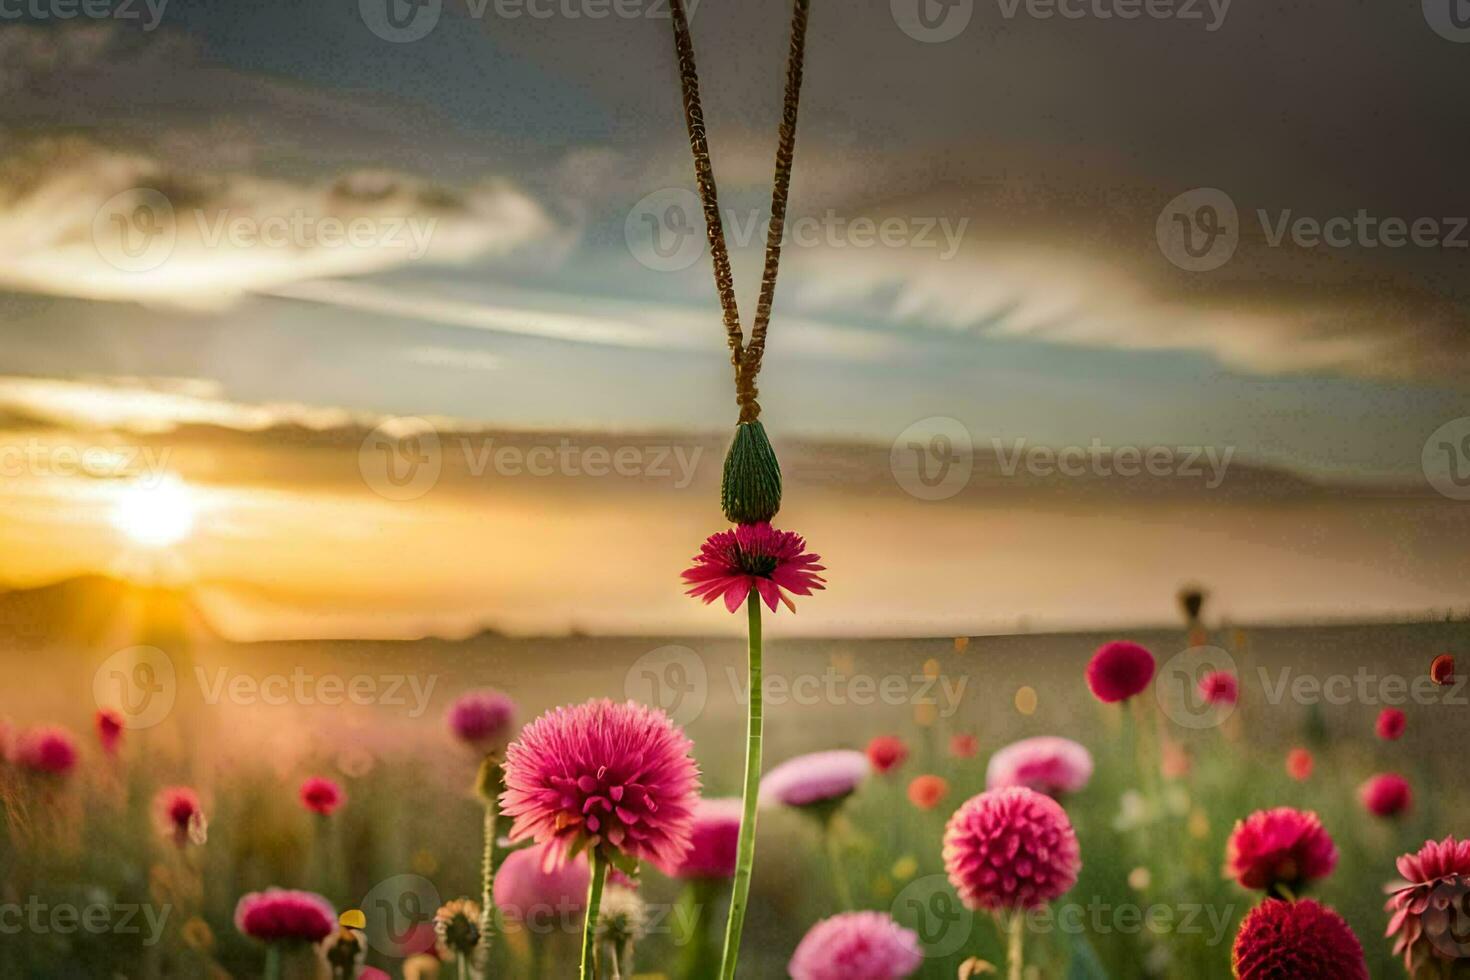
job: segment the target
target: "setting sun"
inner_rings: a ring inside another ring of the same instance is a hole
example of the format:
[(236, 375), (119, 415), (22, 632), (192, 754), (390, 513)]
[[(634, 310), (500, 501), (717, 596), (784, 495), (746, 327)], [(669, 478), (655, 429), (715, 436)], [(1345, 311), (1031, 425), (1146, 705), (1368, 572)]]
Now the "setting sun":
[(142, 482), (131, 484), (123, 489), (110, 514), (110, 523), (133, 543), (152, 548), (164, 548), (177, 544), (188, 536), (194, 528), (197, 515), (197, 501), (188, 486), (176, 476), (168, 476), (155, 483)]

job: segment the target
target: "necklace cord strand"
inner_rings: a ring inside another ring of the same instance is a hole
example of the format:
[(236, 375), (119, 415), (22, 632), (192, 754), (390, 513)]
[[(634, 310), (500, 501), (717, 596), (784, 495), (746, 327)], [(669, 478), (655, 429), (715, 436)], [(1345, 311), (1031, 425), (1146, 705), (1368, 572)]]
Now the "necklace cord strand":
[(760, 416), (756, 379), (762, 362), (780, 260), (794, 151), (810, 0), (794, 0), (784, 95), (760, 294), (748, 344), (742, 330), (709, 149), (691, 35), (683, 0), (671, 0), (671, 12), (685, 116), (694, 163), (696, 184), (702, 205), (717, 292), (720, 300), (734, 374), (741, 422), (753, 422)]

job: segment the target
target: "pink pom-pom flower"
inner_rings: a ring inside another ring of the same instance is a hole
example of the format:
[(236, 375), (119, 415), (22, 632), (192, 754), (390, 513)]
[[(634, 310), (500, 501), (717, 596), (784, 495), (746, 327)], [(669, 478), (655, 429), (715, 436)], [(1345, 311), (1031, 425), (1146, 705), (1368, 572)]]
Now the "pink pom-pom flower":
[(478, 752), (487, 753), (503, 747), (511, 736), (515, 717), (515, 704), (508, 696), (496, 690), (487, 688), (465, 692), (451, 704), (446, 716), (446, 723), (455, 738)]
[(346, 802), (346, 794), (340, 785), (331, 779), (316, 776), (305, 779), (299, 788), (299, 798), (305, 809), (322, 816), (330, 816)]
[(1232, 706), (1237, 704), (1239, 696), (1239, 685), (1236, 675), (1228, 671), (1215, 671), (1205, 675), (1199, 682), (1199, 694), (1204, 703), (1217, 706)]
[(509, 837), (514, 841), (530, 839), (549, 845), (546, 860), (558, 865), (583, 847), (604, 848), (659, 865), (678, 864), (689, 848), (694, 806), (698, 798), (699, 772), (690, 754), (691, 742), (662, 711), (630, 701), (619, 704), (605, 699), (549, 711), (528, 725), (507, 750), (502, 810), (514, 820)]
[(99, 743), (105, 752), (110, 755), (116, 752), (126, 726), (123, 716), (116, 710), (105, 708), (97, 711), (94, 719), (95, 729)]
[(844, 912), (816, 923), (806, 934), (798, 945), (788, 966), (792, 980), (903, 980), (913, 975), (920, 967), (923, 957), (916, 933), (899, 925), (888, 914), (873, 911)]
[(61, 726), (48, 726), (31, 729), (22, 733), (17, 740), (13, 752), (13, 761), (20, 767), (38, 775), (59, 777), (68, 775), (75, 767), (78, 759), (77, 743), (71, 732)]
[(1094, 696), (1103, 703), (1114, 703), (1126, 700), (1144, 691), (1152, 680), (1156, 666), (1154, 656), (1141, 645), (1127, 641), (1113, 641), (1103, 645), (1094, 654), (1086, 667), (1086, 681)]
[(1054, 736), (1039, 736), (1016, 742), (999, 750), (991, 757), (987, 771), (987, 788), (992, 790), (1013, 786), (1024, 786), (1053, 797), (1079, 792), (1087, 786), (1093, 774), (1093, 760), (1087, 749), (1074, 741)]
[(855, 792), (870, 773), (869, 760), (863, 753), (851, 750), (829, 750), (794, 757), (773, 768), (761, 779), (759, 795), (762, 803), (784, 805), (798, 808), (834, 806)]
[(1391, 915), (1387, 935), (1395, 939), (1393, 953), (1403, 957), (1407, 973), (1413, 977), (1424, 964), (1433, 960), (1440, 962), (1470, 959), (1470, 838), (1459, 842), (1451, 836), (1439, 842), (1427, 841), (1417, 853), (1403, 855), (1397, 859), (1397, 868), (1403, 880), (1387, 885), (1388, 898), (1386, 909)]
[(506, 921), (535, 930), (543, 930), (550, 926), (570, 931), (580, 924), (572, 920), (584, 910), (590, 882), (590, 867), (585, 853), (548, 869), (549, 851), (543, 844), (514, 851), (505, 857), (494, 877), (493, 894), (497, 909)]
[(1407, 780), (1397, 773), (1382, 773), (1372, 777), (1359, 788), (1359, 799), (1366, 810), (1377, 817), (1388, 818), (1399, 816), (1410, 809), (1412, 805), (1412, 791)]
[(321, 896), (311, 892), (271, 888), (263, 892), (248, 893), (239, 900), (235, 913), (235, 923), (239, 932), (248, 937), (267, 943), (300, 944), (316, 944), (333, 933), (337, 916), (331, 904)]
[(895, 735), (878, 735), (871, 740), (866, 749), (866, 753), (873, 770), (881, 774), (885, 774), (901, 766), (908, 757), (909, 749), (902, 739)]
[(753, 590), (776, 612), (778, 601), (795, 611), (790, 594), (809, 596), (813, 591), (825, 588), (825, 581), (818, 573), (825, 570), (818, 555), (807, 553), (805, 539), (797, 533), (775, 529), (768, 523), (740, 525), (711, 535), (693, 559), (694, 564), (683, 572), (684, 583), (691, 586), (686, 593), (709, 603), (721, 597), (730, 613), (736, 612)]
[(1245, 888), (1271, 893), (1284, 889), (1293, 894), (1311, 882), (1331, 874), (1337, 865), (1338, 851), (1316, 814), (1287, 807), (1258, 811), (1236, 824), (1227, 842), (1226, 874)]
[(661, 867), (662, 871), (671, 877), (686, 879), (723, 879), (733, 877), (736, 867), (738, 838), (742, 819), (742, 801), (737, 798), (719, 798), (715, 799), (700, 799), (694, 808), (690, 848), (678, 863)]
[(1385, 708), (1380, 713), (1376, 721), (1375, 730), (1378, 738), (1385, 741), (1396, 741), (1404, 734), (1406, 727), (1406, 717), (1404, 711), (1393, 708)]
[(1232, 951), (1233, 976), (1244, 980), (1369, 980), (1361, 943), (1343, 918), (1333, 910), (1310, 899), (1292, 902), (1269, 898), (1247, 914), (1238, 931)]
[(960, 807), (948, 821), (943, 840), (943, 858), (950, 881), (967, 907), (992, 911), (1039, 909), (1067, 892), (1076, 882), (1081, 863), (1078, 839), (1064, 810), (1054, 799), (1024, 787), (1010, 787), (978, 794)]
[(154, 819), (159, 832), (181, 848), (189, 843), (204, 844), (207, 834), (206, 819), (197, 793), (189, 787), (177, 786), (162, 789), (154, 797)]

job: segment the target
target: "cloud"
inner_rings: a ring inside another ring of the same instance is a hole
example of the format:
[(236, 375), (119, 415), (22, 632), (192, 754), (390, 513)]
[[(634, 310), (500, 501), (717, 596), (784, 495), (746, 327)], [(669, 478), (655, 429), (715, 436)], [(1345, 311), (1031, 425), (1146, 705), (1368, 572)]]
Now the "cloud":
[(176, 168), (152, 155), (113, 150), (78, 137), (38, 139), (0, 163), (0, 285), (16, 290), (93, 299), (209, 308), (227, 306), (244, 294), (264, 292), (323, 277), (355, 276), (407, 266), (458, 265), (486, 256), (502, 255), (552, 237), (556, 231), (540, 205), (509, 183), (495, 178), (459, 188), (386, 171), (355, 171), (307, 183), (236, 173), (204, 173)]

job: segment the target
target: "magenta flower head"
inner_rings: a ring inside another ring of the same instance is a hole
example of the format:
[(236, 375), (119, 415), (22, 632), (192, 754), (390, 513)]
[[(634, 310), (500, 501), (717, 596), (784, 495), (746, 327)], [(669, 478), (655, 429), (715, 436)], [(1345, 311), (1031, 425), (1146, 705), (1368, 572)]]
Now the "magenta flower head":
[(497, 690), (486, 688), (465, 692), (451, 704), (446, 717), (447, 724), (455, 738), (479, 752), (487, 753), (502, 747), (511, 737), (515, 716), (515, 704), (510, 698)]
[(99, 709), (95, 716), (95, 727), (99, 743), (105, 752), (110, 755), (115, 753), (120, 742), (125, 726), (123, 716), (114, 709)]
[(585, 847), (601, 848), (660, 865), (678, 864), (689, 848), (694, 806), (698, 798), (699, 772), (690, 754), (691, 742), (660, 710), (629, 701), (620, 704), (604, 699), (552, 710), (526, 726), (507, 751), (502, 808), (514, 821), (509, 835), (513, 841), (531, 839), (548, 845), (546, 860), (554, 867)]
[(1247, 914), (1240, 927), (1232, 951), (1233, 974), (1239, 980), (1367, 980), (1369, 976), (1360, 941), (1337, 912), (1312, 900), (1291, 902), (1268, 898)]
[(1406, 728), (1406, 717), (1403, 711), (1393, 708), (1385, 708), (1380, 713), (1376, 721), (1375, 730), (1378, 738), (1385, 741), (1395, 741), (1402, 737)]
[(1115, 641), (1104, 644), (1094, 654), (1086, 667), (1086, 682), (1097, 700), (1107, 703), (1124, 701), (1140, 693), (1147, 688), (1154, 675), (1156, 665), (1153, 655), (1141, 645), (1127, 641)]
[(28, 730), (20, 735), (13, 750), (13, 760), (19, 767), (38, 775), (58, 777), (66, 776), (74, 769), (78, 759), (77, 742), (69, 730), (59, 726), (48, 726)]
[(801, 940), (788, 966), (788, 971), (793, 980), (905, 980), (919, 969), (923, 959), (916, 932), (898, 925), (888, 914), (873, 911), (844, 912), (816, 923)]
[(983, 792), (964, 803), (950, 818), (943, 839), (943, 858), (950, 882), (967, 908), (995, 911), (1039, 909), (1064, 894), (1075, 884), (1081, 863), (1077, 837), (1064, 810), (1055, 800), (1023, 786)]
[(189, 843), (204, 844), (207, 837), (207, 824), (198, 795), (190, 787), (177, 786), (162, 789), (154, 797), (154, 819), (160, 834), (172, 840), (175, 845), (182, 847)]
[(322, 777), (309, 777), (302, 784), (299, 791), (299, 797), (303, 806), (311, 812), (328, 817), (346, 802), (346, 794), (338, 783), (330, 779)]
[(694, 809), (690, 849), (678, 863), (659, 867), (663, 872), (671, 877), (685, 879), (725, 879), (733, 876), (736, 868), (737, 846), (742, 814), (742, 801), (737, 798), (699, 799)]
[(1054, 736), (1040, 736), (1016, 742), (1001, 749), (991, 757), (987, 772), (987, 788), (992, 790), (1013, 786), (1024, 786), (1054, 798), (1078, 792), (1087, 786), (1093, 774), (1093, 760), (1087, 749), (1074, 741)]
[(1286, 807), (1254, 812), (1243, 821), (1237, 823), (1227, 843), (1226, 876), (1233, 878), (1243, 887), (1270, 893), (1283, 888), (1294, 894), (1310, 882), (1330, 875), (1337, 865), (1338, 851), (1316, 814)]
[(1239, 696), (1238, 679), (1234, 673), (1227, 671), (1215, 671), (1204, 676), (1199, 682), (1199, 693), (1203, 702), (1210, 705), (1231, 706), (1237, 704)]
[(320, 895), (309, 892), (271, 888), (263, 892), (248, 893), (239, 900), (235, 913), (236, 928), (245, 936), (267, 943), (298, 944), (315, 944), (332, 934), (335, 928), (336, 914), (331, 904)]
[(1403, 956), (1407, 973), (1413, 977), (1426, 962), (1470, 959), (1470, 839), (1460, 841), (1447, 837), (1439, 842), (1427, 841), (1417, 853), (1403, 855), (1397, 859), (1397, 868), (1403, 879), (1386, 886), (1389, 897), (1385, 909), (1392, 914), (1386, 936), (1395, 937), (1394, 954)]
[(493, 888), (494, 902), (501, 915), (509, 922), (541, 928), (550, 923), (569, 919), (584, 910), (590, 882), (590, 867), (585, 853), (548, 869), (547, 862), (551, 856), (546, 845), (534, 845), (508, 854), (495, 873)]
[(760, 781), (760, 799), (762, 803), (825, 810), (839, 804), (854, 792), (869, 775), (869, 762), (864, 753), (850, 750), (831, 750), (794, 757), (772, 769)]
[(774, 613), (780, 600), (794, 613), (795, 607), (788, 593), (804, 596), (825, 588), (825, 580), (817, 573), (825, 570), (818, 555), (807, 553), (805, 540), (800, 534), (773, 529), (769, 523), (745, 524), (711, 535), (693, 559), (694, 564), (683, 572), (684, 582), (692, 587), (686, 593), (709, 603), (721, 596), (729, 612), (736, 612), (754, 589)]
[(1382, 773), (1372, 777), (1359, 788), (1359, 799), (1366, 810), (1373, 815), (1382, 818), (1396, 817), (1408, 811), (1412, 805), (1412, 791), (1407, 780), (1397, 773)]

